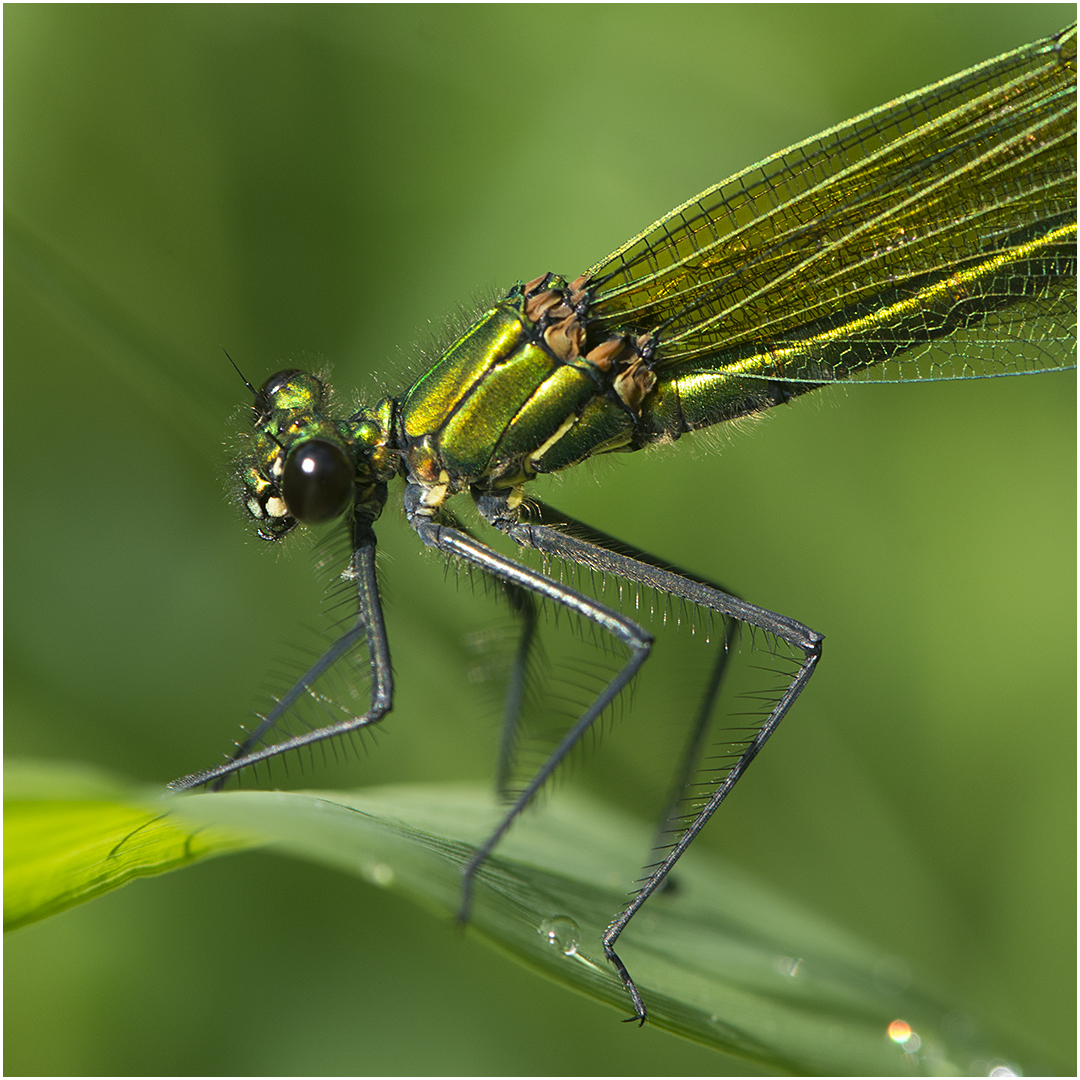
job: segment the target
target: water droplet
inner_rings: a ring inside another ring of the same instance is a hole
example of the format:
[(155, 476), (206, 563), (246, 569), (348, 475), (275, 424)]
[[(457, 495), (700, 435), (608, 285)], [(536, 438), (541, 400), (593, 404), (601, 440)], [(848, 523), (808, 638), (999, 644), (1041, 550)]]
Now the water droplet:
[(567, 956), (575, 955), (580, 943), (580, 930), (577, 924), (567, 916), (554, 916), (544, 920), (538, 927), (538, 933), (545, 938), (550, 946), (557, 949)]
[(777, 958), (776, 963), (776, 969), (781, 976), (793, 978), (800, 974), (803, 966), (803, 962), (802, 958), (782, 956)]
[(379, 862), (363, 869), (364, 876), (371, 882), (376, 885), (383, 887), (389, 887), (395, 881), (395, 874), (393, 870), (389, 865)]

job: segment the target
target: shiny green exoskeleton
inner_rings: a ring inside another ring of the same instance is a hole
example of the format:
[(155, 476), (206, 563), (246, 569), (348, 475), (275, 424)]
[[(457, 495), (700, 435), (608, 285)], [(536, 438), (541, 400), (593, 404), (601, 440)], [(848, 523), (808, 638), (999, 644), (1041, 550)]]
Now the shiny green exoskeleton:
[[(241, 502), (265, 539), (278, 540), (301, 522), (319, 524), (347, 514), (358, 609), (357, 622), (281, 700), (226, 764), (175, 782), (180, 789), (213, 782), (288, 750), (375, 724), (393, 705), (392, 672), (375, 568), (375, 524), (395, 478), (403, 478), (405, 515), (425, 544), (500, 581), (523, 625), (504, 716), (511, 733), (518, 717), (539, 598), (589, 619), (623, 645), (630, 657), (573, 724), (466, 868), (462, 914), (467, 915), (474, 872), (566, 755), (643, 666), (653, 639), (634, 620), (555, 579), (496, 553), (459, 525), (446, 500), (467, 492), (487, 521), (519, 544), (670, 595), (722, 618), (725, 633), (674, 789), (681, 794), (694, 774), (733, 636), (743, 624), (785, 644), (795, 658), (789, 682), (750, 731), (728, 739), (725, 766), (685, 814), (672, 803), (660, 860), (601, 939), (641, 1022), (647, 1014), (641, 994), (613, 948), (617, 938), (727, 795), (806, 685), (820, 658), (822, 635), (557, 513), (528, 494), (528, 482), (604, 453), (633, 451), (759, 411), (836, 380), (956, 379), (1056, 370), (1072, 366), (1075, 352), (1076, 208), (1076, 34), (1074, 27), (909, 95), (797, 145), (698, 195), (572, 282), (550, 274), (517, 286), (488, 309), (407, 389), (344, 417), (333, 407), (325, 380), (294, 369), (274, 374), (254, 395), (254, 436), (239, 469)], [(320, 676), (361, 641), (368, 646), (371, 688), (367, 711), (294, 736), (283, 727), (290, 710)]]

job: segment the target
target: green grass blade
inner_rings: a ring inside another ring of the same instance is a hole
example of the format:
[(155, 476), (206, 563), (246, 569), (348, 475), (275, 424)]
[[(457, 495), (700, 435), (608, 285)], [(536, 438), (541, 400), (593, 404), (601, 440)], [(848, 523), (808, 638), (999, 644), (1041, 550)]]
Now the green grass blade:
[[(719, 860), (692, 852), (679, 863), (676, 888), (653, 898), (620, 939), (620, 953), (642, 988), (654, 1025), (701, 1043), (784, 1071), (833, 1074), (964, 1073), (1001, 1057), (969, 1042), (959, 1046), (946, 1035), (954, 1008), (888, 976), (896, 963), (803, 912)], [(545, 976), (628, 1014), (628, 1000), (602, 955), (599, 936), (624, 899), (651, 840), (649, 828), (567, 791), (518, 824), (479, 874), (469, 931)], [(344, 870), (401, 893), (449, 919), (460, 902), (460, 870), (499, 815), (488, 791), (479, 787), (416, 785), (346, 793), (235, 792), (184, 798), (182, 815), (242, 833), (257, 834), (290, 853)], [(888, 1024), (904, 1019), (917, 1035), (902, 1046), (888, 1037)], [(553, 926), (565, 936), (573, 924), (578, 945), (568, 951), (546, 933)]]
[[(656, 1026), (705, 1045), (785, 1072), (886, 1075), (970, 1073), (1010, 1063), (969, 1035), (959, 1042), (948, 1020), (958, 1009), (895, 978), (896, 962), (795, 907), (715, 857), (694, 850), (677, 867), (675, 887), (654, 897), (620, 938), (620, 953), (638, 981)], [(5, 771), (5, 926), (11, 930), (106, 892), (140, 876), (162, 873), (214, 855), (266, 843), (292, 855), (334, 867), (405, 895), (450, 922), (459, 905), (461, 869), (501, 813), (488, 792), (481, 787), (421, 785), (323, 793), (242, 791), (171, 798), (82, 767), (20, 762)], [(479, 874), (469, 932), (556, 982), (628, 1013), (627, 997), (602, 955), (600, 934), (626, 897), (651, 838), (648, 827), (569, 791), (518, 823)], [(901, 1044), (888, 1037), (888, 1026), (903, 1019), (916, 1034)]]
[(54, 914), (126, 884), (137, 877), (163, 873), (218, 854), (252, 845), (223, 830), (180, 823), (157, 793), (112, 779), (87, 767), (19, 761), (5, 766), (4, 821), (4, 929), (12, 930)]

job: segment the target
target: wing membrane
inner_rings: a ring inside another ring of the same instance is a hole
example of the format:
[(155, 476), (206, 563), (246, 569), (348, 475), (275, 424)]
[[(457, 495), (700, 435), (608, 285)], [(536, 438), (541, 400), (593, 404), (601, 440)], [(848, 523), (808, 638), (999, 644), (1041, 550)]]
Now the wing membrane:
[[(823, 382), (856, 374), (883, 379), (959, 378), (1071, 367), (1075, 349), (1076, 175), (1076, 27), (901, 98), (780, 153), (705, 192), (672, 212), (588, 272), (583, 283), (592, 291), (591, 327), (655, 332), (660, 342), (656, 370), (731, 370), (791, 382)], [(928, 344), (948, 338), (949, 349), (929, 351)]]

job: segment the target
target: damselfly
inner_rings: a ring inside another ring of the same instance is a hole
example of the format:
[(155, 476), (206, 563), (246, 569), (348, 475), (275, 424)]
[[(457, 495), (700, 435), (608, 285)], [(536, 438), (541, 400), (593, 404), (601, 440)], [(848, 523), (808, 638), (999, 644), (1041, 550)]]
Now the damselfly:
[[(319, 524), (346, 516), (351, 544), (348, 578), (356, 585), (356, 622), (280, 700), (225, 764), (173, 782), (177, 790), (213, 783), (279, 754), (377, 724), (393, 706), (393, 683), (375, 565), (375, 527), (394, 481), (404, 479), (404, 513), (424, 544), (500, 583), (522, 625), (509, 682), (498, 782), (505, 788), (540, 602), (574, 614), (622, 646), (626, 659), (573, 722), (465, 868), (461, 916), (468, 917), (473, 875), (578, 741), (629, 685), (648, 658), (653, 637), (633, 619), (551, 575), (504, 556), (471, 535), (446, 502), (467, 492), (486, 521), (526, 549), (669, 596), (723, 630), (665, 819), (661, 858), (602, 936), (603, 949), (632, 999), (635, 1020), (645, 1021), (646, 1004), (614, 948), (618, 937), (720, 805), (808, 683), (820, 659), (822, 636), (801, 623), (738, 599), (708, 579), (679, 569), (560, 513), (529, 495), (528, 482), (601, 455), (672, 443), (687, 433), (756, 413), (834, 381), (967, 379), (1072, 367), (1075, 345), (1076, 195), (1076, 44), (1074, 27), (908, 95), (771, 157), (686, 202), (572, 282), (550, 273), (516, 286), (486, 311), (407, 389), (340, 417), (322, 377), (291, 369), (272, 375), (254, 394), (254, 433), (239, 469), (241, 504), (266, 540), (280, 540), (300, 523)], [(682, 800), (700, 763), (706, 728), (739, 627), (774, 640), (794, 657), (789, 677), (762, 716), (723, 743), (723, 765), (703, 797)], [(365, 711), (295, 735), (286, 727), (291, 712), (327, 671), (366, 642), (371, 696)]]

